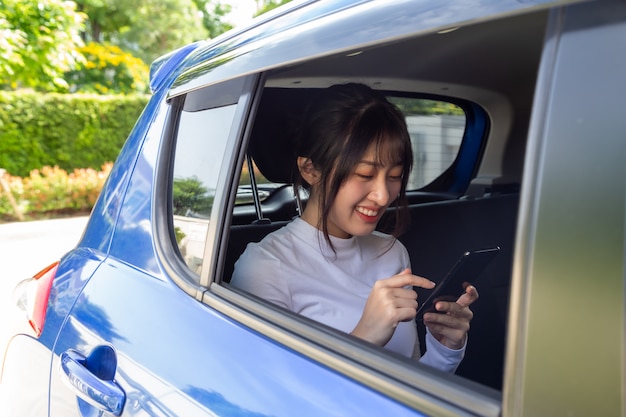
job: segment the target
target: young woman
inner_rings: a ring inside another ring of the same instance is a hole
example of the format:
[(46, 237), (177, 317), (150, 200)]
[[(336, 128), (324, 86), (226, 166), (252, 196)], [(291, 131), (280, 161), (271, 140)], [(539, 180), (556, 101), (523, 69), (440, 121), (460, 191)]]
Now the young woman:
[[(425, 356), (420, 357), (415, 319), (418, 302), (416, 293), (411, 287), (434, 288), (434, 282), (412, 274), (407, 250), (396, 238), (401, 232), (408, 214), (405, 195), (407, 180), (413, 162), (410, 139), (403, 114), (381, 94), (362, 84), (335, 85), (323, 91), (310, 106), (296, 146), (295, 181), (309, 189), (309, 198), (301, 217), (266, 237), (259, 243), (249, 244), (236, 264), (231, 284), (283, 307), (370, 342), (448, 372), (454, 372), (463, 357), (469, 324), (473, 315), (469, 307), (478, 297), (476, 289), (470, 285), (456, 302), (439, 302), (435, 305), (439, 313), (426, 313), (423, 318), (427, 331)], [(390, 235), (375, 231), (381, 217), (390, 204), (396, 205), (395, 231)]]

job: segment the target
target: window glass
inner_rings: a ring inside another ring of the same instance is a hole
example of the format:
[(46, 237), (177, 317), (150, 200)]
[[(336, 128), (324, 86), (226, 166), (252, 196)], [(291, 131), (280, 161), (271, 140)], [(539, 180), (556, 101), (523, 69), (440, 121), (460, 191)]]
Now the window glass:
[(197, 106), (186, 105), (180, 116), (178, 135), (176, 143), (172, 191), (172, 200), (174, 232), (181, 256), (194, 273), (200, 274), (205, 246), (205, 242), (220, 169), (236, 108), (235, 104), (197, 110)]
[(407, 189), (415, 190), (426, 186), (444, 172), (454, 161), (458, 153), (464, 133), (466, 121), (465, 113), (460, 107), (448, 102), (427, 99), (400, 97), (387, 97), (390, 101), (397, 105), (405, 114), (409, 133), (411, 138), (414, 157), (414, 166), (409, 178)]

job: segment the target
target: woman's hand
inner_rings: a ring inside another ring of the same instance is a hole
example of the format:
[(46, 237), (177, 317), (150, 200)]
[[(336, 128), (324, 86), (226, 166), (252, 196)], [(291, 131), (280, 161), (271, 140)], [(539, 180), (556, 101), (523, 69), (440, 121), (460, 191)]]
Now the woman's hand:
[(366, 302), (360, 321), (351, 334), (380, 346), (384, 346), (391, 338), (397, 326), (401, 322), (413, 320), (416, 316), (417, 302), (417, 294), (411, 287), (415, 286), (430, 289), (436, 286), (433, 282), (425, 278), (413, 275), (409, 269), (406, 269), (399, 274), (389, 278), (380, 280), (375, 283)]
[(467, 285), (465, 289), (465, 293), (460, 296), (456, 302), (439, 301), (435, 303), (435, 307), (438, 313), (431, 312), (424, 314), (423, 319), (424, 323), (428, 328), (433, 336), (441, 343), (451, 349), (459, 349), (464, 346), (469, 329), (473, 314), (469, 307), (474, 302), (478, 299), (479, 295), (475, 287), (471, 285)]

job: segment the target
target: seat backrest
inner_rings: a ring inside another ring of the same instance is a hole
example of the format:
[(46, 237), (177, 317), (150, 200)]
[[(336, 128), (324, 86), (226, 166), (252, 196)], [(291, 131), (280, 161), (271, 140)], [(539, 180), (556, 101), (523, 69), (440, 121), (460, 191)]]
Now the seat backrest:
[(306, 112), (306, 108), (312, 97), (317, 93), (316, 89), (297, 89), (297, 95), (292, 88), (265, 88), (261, 98), (252, 132), (248, 151), (262, 174), (269, 180), (276, 183), (294, 183), (293, 173), (296, 161), (296, 151), (295, 142), (300, 130), (300, 125)]
[[(497, 389), (501, 389), (504, 357), (509, 293), (519, 198), (517, 194), (472, 199), (447, 201), (417, 205), (411, 208), (411, 223), (408, 230), (400, 237), (410, 254), (413, 272), (438, 282), (465, 250), (500, 246), (501, 252), (485, 270), (476, 286), (479, 292), (479, 298), (471, 308), (474, 313), (465, 358), (456, 373)], [(425, 331), (422, 323), (417, 323), (422, 337)]]

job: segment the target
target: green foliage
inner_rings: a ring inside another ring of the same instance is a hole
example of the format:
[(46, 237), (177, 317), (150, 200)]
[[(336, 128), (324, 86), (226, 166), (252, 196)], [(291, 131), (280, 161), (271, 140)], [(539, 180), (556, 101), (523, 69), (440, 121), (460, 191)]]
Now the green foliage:
[(120, 32), (132, 25), (137, 1), (135, 0), (75, 0), (78, 10), (87, 15), (83, 37), (86, 42), (107, 43), (105, 42), (115, 43)]
[(209, 215), (212, 207), (214, 196), (209, 194), (207, 188), (203, 186), (201, 181), (195, 177), (190, 178), (174, 179), (172, 192), (173, 194), (173, 209), (175, 215), (183, 215), (187, 216), (191, 214)]
[[(49, 215), (53, 213), (63, 213), (86, 212), (93, 207), (112, 168), (113, 163), (107, 163), (102, 166), (100, 170), (88, 169), (77, 169), (69, 174), (57, 166), (53, 167), (46, 166), (41, 169), (31, 171), (29, 175), (24, 178), (8, 175), (5, 178), (22, 214), (29, 218), (36, 218), (42, 215)], [(16, 216), (7, 196), (3, 191), (0, 195), (0, 218), (12, 218)]]
[(17, 68), (24, 65), (20, 53), (26, 42), (26, 35), (21, 31), (12, 29), (12, 25), (6, 20), (6, 13), (3, 9), (5, 5), (0, 5), (0, 37), (0, 86), (11, 84), (10, 80), (13, 79)]
[(207, 31), (210, 38), (214, 38), (232, 29), (232, 25), (223, 21), (223, 18), (232, 11), (232, 6), (223, 4), (218, 0), (193, 0), (197, 8), (202, 14), (202, 24)]
[(258, 7), (258, 10), (255, 16), (258, 16), (290, 2), (292, 0), (257, 0), (258, 4), (262, 4)]
[(84, 93), (115, 94), (148, 93), (149, 68), (143, 61), (123, 51), (118, 47), (113, 45), (101, 44), (91, 42), (78, 50), (85, 56), (86, 61), (79, 65), (77, 69), (66, 74), (66, 78), (71, 85), (72, 91)]
[(462, 108), (454, 104), (438, 100), (408, 98), (396, 97), (389, 97), (389, 100), (394, 104), (400, 108), (405, 115), (463, 115), (465, 114)]
[(83, 58), (76, 50), (76, 46), (81, 44), (80, 32), (82, 28), (83, 15), (76, 12), (74, 2), (59, 0), (1, 0), (0, 5), (0, 89), (13, 89), (23, 87), (33, 88), (42, 91), (67, 91), (68, 86), (63, 78), (63, 74), (74, 67)]
[(130, 51), (145, 62), (150, 63), (159, 56), (195, 41), (207, 39), (209, 34), (198, 18), (199, 12), (192, 0), (145, 0), (136, 3), (133, 9), (135, 12), (131, 26), (120, 32), (120, 40), (119, 45), (124, 49)]
[(115, 159), (148, 99), (145, 95), (114, 96), (49, 94), (0, 92), (0, 166), (13, 175), (26, 176), (31, 170), (46, 166), (57, 166), (70, 172), (76, 168), (98, 168), (104, 163)]
[(132, 0), (77, 0), (79, 7), (88, 17), (86, 39), (95, 42), (106, 42), (116, 45), (149, 64), (157, 57), (194, 41), (208, 38), (208, 32), (202, 25), (202, 21), (198, 18), (201, 14), (193, 0), (144, 0), (140, 2)]
[(186, 235), (182, 230), (180, 227), (176, 226), (174, 228), (175, 238), (178, 245), (180, 246), (181, 242), (186, 236)]
[[(31, 88), (37, 91), (50, 92), (87, 91), (103, 94), (111, 93), (143, 92), (148, 72), (133, 57), (141, 59), (147, 65), (161, 55), (195, 41), (215, 37), (232, 28), (230, 24), (222, 21), (232, 8), (221, 0), (144, 0), (140, 2), (133, 0), (0, 0), (0, 90), (13, 90), (23, 88)], [(85, 42), (104, 44), (98, 49), (92, 45), (83, 46)], [(118, 46), (123, 52), (116, 50), (111, 46)]]

